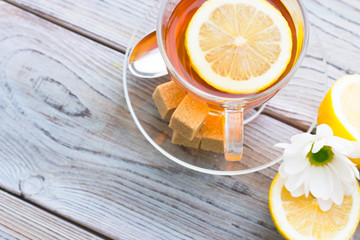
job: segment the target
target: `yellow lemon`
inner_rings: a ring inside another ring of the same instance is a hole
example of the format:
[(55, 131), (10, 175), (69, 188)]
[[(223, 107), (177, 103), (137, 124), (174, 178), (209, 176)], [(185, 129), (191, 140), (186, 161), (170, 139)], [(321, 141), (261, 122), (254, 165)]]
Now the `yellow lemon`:
[(285, 70), (291, 58), (292, 48), (292, 37), (290, 28), (286, 20), (278, 10), (265, 0), (208, 0), (198, 9), (190, 21), (186, 31), (185, 40), (185, 45), (192, 65), (194, 69), (199, 75), (203, 79), (210, 85), (222, 91), (230, 93), (251, 93), (262, 90), (276, 81)]
[(340, 240), (350, 239), (357, 227), (360, 217), (360, 189), (358, 184), (352, 196), (345, 196), (342, 205), (333, 204), (329, 210), (325, 212), (321, 210), (315, 198), (310, 195), (307, 199), (304, 195), (300, 197), (292, 197), (284, 186), (284, 182), (278, 174), (274, 179), (271, 186), (269, 196), (269, 205), (271, 214), (274, 222), (278, 230), (286, 239), (297, 240)]
[[(331, 127), (335, 135), (352, 141), (360, 141), (360, 74), (355, 74), (353, 75), (346, 75), (337, 80), (328, 92), (320, 105), (318, 115), (318, 125), (325, 123)], [(351, 159), (355, 164), (356, 162), (358, 169), (360, 166), (360, 158), (356, 159)]]

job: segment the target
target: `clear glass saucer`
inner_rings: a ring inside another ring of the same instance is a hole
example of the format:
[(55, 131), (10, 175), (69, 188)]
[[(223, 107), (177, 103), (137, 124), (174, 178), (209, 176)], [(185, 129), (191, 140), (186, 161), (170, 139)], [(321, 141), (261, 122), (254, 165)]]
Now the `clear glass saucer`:
[(242, 160), (238, 162), (230, 162), (225, 160), (223, 154), (185, 147), (171, 143), (172, 130), (168, 127), (169, 121), (161, 119), (152, 98), (153, 91), (160, 84), (170, 81), (170, 76), (150, 79), (138, 78), (131, 74), (127, 64), (130, 51), (144, 35), (154, 30), (159, 7), (159, 3), (149, 6), (148, 15), (137, 21), (137, 25), (129, 42), (125, 57), (123, 69), (123, 84), (126, 101), (132, 118), (142, 134), (156, 149), (169, 159), (187, 168), (204, 173), (216, 175), (238, 175), (250, 173), (264, 169), (278, 163), (281, 159), (282, 152), (273, 146), (279, 142), (289, 142), (292, 135), (305, 131), (311, 132), (316, 125), (316, 119), (318, 108), (328, 88), (328, 82), (325, 56), (315, 28), (310, 25), (310, 40), (306, 55), (300, 67), (288, 84), (278, 94), (259, 109), (251, 111), (245, 115), (245, 127), (244, 154)]

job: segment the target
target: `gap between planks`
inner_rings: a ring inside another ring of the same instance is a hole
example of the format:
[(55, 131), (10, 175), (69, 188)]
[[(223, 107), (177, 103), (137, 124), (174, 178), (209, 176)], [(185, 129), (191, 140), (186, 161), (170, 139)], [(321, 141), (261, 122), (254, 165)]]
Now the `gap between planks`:
[(115, 42), (105, 39), (107, 38), (102, 38), (98, 35), (86, 30), (82, 28), (66, 22), (47, 14), (37, 10), (30, 7), (25, 6), (10, 0), (2, 0), (5, 2), (13, 6), (30, 13), (36, 16), (52, 23), (70, 31), (89, 39), (100, 44), (119, 52), (123, 54), (125, 54), (126, 50), (125, 47), (115, 43)]
[[(102, 41), (96, 37), (97, 35), (86, 31), (82, 31), (74, 26), (65, 22), (61, 22), (61, 21), (51, 16), (47, 15), (33, 9), (21, 6), (20, 4), (14, 3), (10, 1), (5, 0), (3, 1), (13, 6), (30, 13), (36, 16), (59, 26), (91, 40), (105, 46), (120, 52), (124, 54), (125, 51), (118, 46), (112, 45), (107, 41)], [(110, 239), (110, 238), (98, 232), (68, 218), (67, 218), (36, 203), (28, 200), (5, 189), (0, 187), (0, 191), (4, 192), (4, 193), (16, 198), (23, 202), (27, 203), (37, 208), (69, 223), (94, 235), (95, 236), (106, 240)]]
[(2, 192), (23, 202), (39, 209), (55, 217), (67, 222), (68, 223), (89, 233), (90, 234), (94, 235), (94, 237), (97, 237), (106, 240), (110, 240), (112, 239), (102, 234), (79, 223), (67, 218), (62, 215), (59, 214), (44, 207), (21, 196), (15, 194), (1, 187), (0, 188), (0, 194)]

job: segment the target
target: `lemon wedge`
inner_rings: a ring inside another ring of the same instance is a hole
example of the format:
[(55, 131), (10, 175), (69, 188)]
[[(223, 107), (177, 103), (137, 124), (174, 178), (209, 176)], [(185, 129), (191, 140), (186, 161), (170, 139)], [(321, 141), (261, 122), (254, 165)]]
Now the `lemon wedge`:
[(271, 185), (269, 196), (269, 205), (273, 220), (278, 230), (286, 239), (297, 240), (340, 240), (350, 239), (357, 227), (360, 217), (360, 189), (358, 184), (352, 196), (345, 196), (342, 205), (333, 204), (329, 210), (325, 212), (321, 210), (315, 198), (310, 195), (307, 199), (304, 195), (299, 197), (292, 197), (290, 193), (284, 186), (284, 182), (278, 174), (274, 179)]
[[(360, 74), (355, 74), (353, 75), (346, 75), (338, 79), (327, 93), (319, 108), (317, 121), (319, 125), (324, 123), (331, 127), (335, 135), (352, 141), (360, 141)], [(356, 162), (358, 169), (360, 166), (360, 158), (356, 159), (351, 159), (355, 164)]]
[(292, 48), (292, 37), (290, 28), (286, 20), (278, 10), (265, 0), (208, 0), (198, 9), (190, 21), (185, 34), (185, 44), (192, 66), (202, 79), (212, 86), (219, 90), (230, 93), (253, 93), (264, 89), (274, 83), (286, 69), (291, 58)]

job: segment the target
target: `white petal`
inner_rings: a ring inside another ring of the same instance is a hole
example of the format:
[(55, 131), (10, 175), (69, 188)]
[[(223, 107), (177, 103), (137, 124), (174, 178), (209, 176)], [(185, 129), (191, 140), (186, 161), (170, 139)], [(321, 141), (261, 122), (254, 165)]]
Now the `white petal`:
[(353, 182), (355, 178), (355, 174), (353, 170), (349, 166), (346, 162), (348, 160), (344, 155), (335, 153), (333, 159), (329, 164), (333, 165), (335, 167), (333, 168), (337, 173), (337, 174), (344, 183), (344, 184)]
[(351, 184), (347, 184), (343, 186), (344, 188), (344, 195), (348, 196), (352, 195), (355, 189), (356, 185), (355, 186), (355, 181)]
[(345, 153), (348, 157), (353, 158), (360, 158), (360, 142), (356, 141), (350, 141), (349, 145), (352, 145), (352, 150), (351, 150), (347, 153)]
[(309, 176), (310, 181), (309, 182), (309, 189), (312, 194), (315, 198), (318, 198), (322, 196), (322, 187), (323, 189), (322, 180), (320, 180), (324, 177), (323, 175), (322, 168), (320, 167), (311, 166)]
[(359, 172), (360, 171), (356, 168), (356, 164), (352, 165), (351, 164), (351, 169), (352, 169), (357, 179), (360, 179)]
[(334, 136), (330, 138), (329, 138), (327, 142), (327, 144), (337, 151), (345, 154), (347, 152), (352, 150), (352, 145), (351, 147), (348, 143), (349, 141), (343, 138), (337, 137), (338, 136)]
[(341, 153), (342, 153), (351, 158), (360, 158), (360, 142), (355, 141), (351, 141), (335, 136), (332, 137), (328, 139), (327, 145), (331, 146), (332, 148)]
[(315, 141), (312, 149), (312, 153), (317, 153), (325, 144), (325, 142), (322, 138), (321, 140)]
[(312, 166), (310, 169), (310, 179), (309, 188), (314, 197), (318, 198), (322, 198), (326, 200), (330, 198), (330, 193), (329, 186), (327, 180), (327, 172), (324, 167), (318, 167)]
[(291, 144), (283, 143), (278, 143), (273, 146), (275, 147), (284, 149), (290, 145)]
[(313, 145), (313, 142), (311, 142), (307, 144), (304, 148), (302, 152), (302, 157), (305, 158), (307, 157), (307, 155), (310, 151)]
[(322, 125), (317, 126), (316, 135), (320, 138), (328, 138), (332, 136), (333, 136), (333, 132), (331, 128), (329, 128), (331, 127), (325, 124), (320, 124)]
[(300, 155), (303, 149), (303, 146), (300, 146), (296, 144), (292, 144), (288, 146), (287, 146), (284, 151), (283, 155), (283, 159), (286, 160), (296, 157)]
[(297, 187), (296, 185), (295, 187), (296, 181), (297, 179), (295, 177), (291, 176), (289, 176), (286, 180), (284, 184), (285, 188), (290, 192), (296, 189)]
[(304, 158), (301, 157), (301, 154), (298, 154), (298, 155), (290, 157), (288, 157), (284, 158), (284, 162), (289, 163), (293, 163), (299, 161), (304, 161)]
[(317, 199), (320, 209), (325, 212), (326, 211), (330, 209), (332, 205), (332, 201), (330, 200), (324, 200), (320, 198)]
[(355, 141), (357, 142), (352, 142), (353, 144), (353, 153), (352, 151), (351, 156), (349, 154), (349, 157), (354, 158), (360, 158), (360, 141)]
[(304, 184), (304, 188), (305, 196), (308, 197), (309, 195), (310, 190), (309, 189), (309, 180), (310, 182), (309, 178), (310, 180), (309, 174), (310, 176), (310, 169), (308, 169), (307, 172), (307, 178), (305, 180)]
[(299, 174), (289, 176), (286, 181), (285, 184), (286, 189), (291, 192), (296, 190), (297, 189), (302, 185), (303, 185), (307, 176), (308, 171), (305, 170), (305, 171), (298, 173)]
[(287, 178), (288, 176), (284, 170), (285, 162), (282, 162), (282, 163), (279, 168), (278, 171), (281, 177), (283, 178)]
[(284, 167), (285, 172), (289, 175), (296, 174), (302, 171), (310, 165), (309, 161), (306, 159), (299, 158), (295, 161), (289, 162), (287, 162)]
[(344, 193), (343, 185), (337, 173), (336, 169), (334, 169), (334, 165), (330, 164), (329, 163), (329, 168), (332, 173), (333, 189), (331, 193), (331, 197), (332, 201), (338, 205), (341, 205), (343, 201)]
[(333, 190), (334, 186), (333, 182), (333, 178), (331, 169), (327, 166), (323, 166), (322, 168), (324, 173), (324, 177), (323, 181), (325, 185), (323, 186), (323, 190), (322, 199), (327, 200), (331, 198), (331, 194)]
[(347, 165), (353, 172), (356, 178), (359, 179), (359, 171), (356, 167), (356, 164), (354, 163), (348, 158), (344, 155), (334, 150), (334, 152), (338, 158), (339, 158), (344, 162), (343, 164)]
[(291, 196), (295, 197), (299, 197), (303, 195), (304, 195), (305, 191), (304, 190), (304, 185), (299, 186), (297, 189), (293, 190), (295, 191), (290, 192), (291, 194)]
[(356, 178), (359, 179), (359, 171), (356, 167), (356, 164), (355, 164), (349, 159), (345, 157), (348, 164), (348, 166), (353, 172)]
[(309, 142), (316, 140), (316, 136), (308, 133), (301, 133), (303, 134), (298, 134), (291, 137), (291, 143), (296, 143), (298, 145), (305, 145)]

